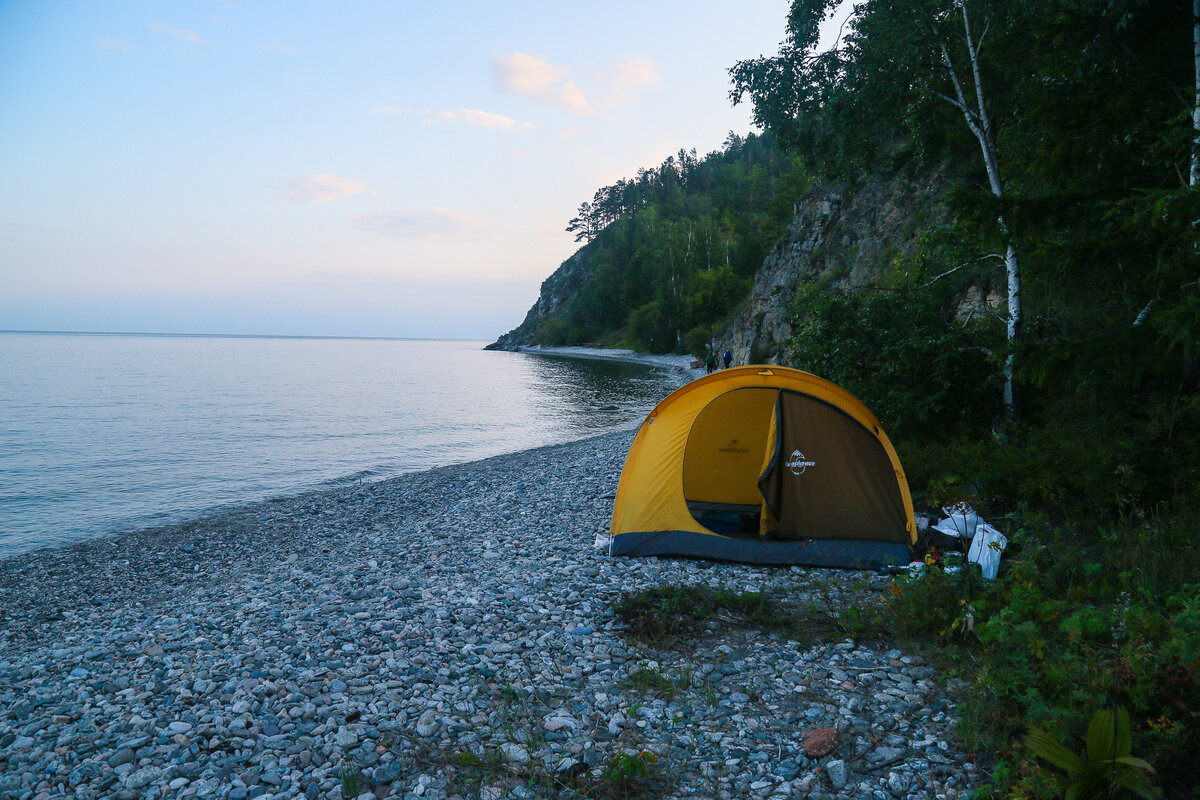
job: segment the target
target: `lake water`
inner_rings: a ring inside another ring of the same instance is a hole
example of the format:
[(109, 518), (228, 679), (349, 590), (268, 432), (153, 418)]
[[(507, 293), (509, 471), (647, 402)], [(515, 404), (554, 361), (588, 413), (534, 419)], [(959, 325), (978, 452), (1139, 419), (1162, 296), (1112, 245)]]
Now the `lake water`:
[(0, 557), (117, 531), (182, 520), (212, 509), (347, 481), (380, 478), (578, 438), (633, 425), (683, 380), (677, 372), (636, 364), (481, 350), (483, 342), (403, 340), (0, 333)]

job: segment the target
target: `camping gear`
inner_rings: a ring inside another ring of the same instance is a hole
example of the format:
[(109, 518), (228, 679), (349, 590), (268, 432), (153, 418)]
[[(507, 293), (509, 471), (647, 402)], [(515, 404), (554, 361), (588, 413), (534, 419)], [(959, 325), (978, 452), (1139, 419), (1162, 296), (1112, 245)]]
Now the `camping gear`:
[(1002, 553), (1008, 542), (1007, 538), (995, 528), (988, 523), (980, 521), (976, 529), (967, 556), (968, 560), (979, 565), (984, 578), (993, 579), (997, 576)]
[(963, 501), (948, 507), (943, 507), (943, 513), (948, 514), (947, 518), (941, 520), (933, 528), (949, 536), (960, 538), (964, 540), (969, 540), (974, 536), (979, 520), (978, 516), (971, 506)]
[(735, 367), (699, 378), (672, 393), (649, 414), (635, 436), (618, 485), (610, 531), (609, 553), (630, 556), (677, 555), (771, 564), (800, 564), (871, 569), (910, 562), (916, 529), (909, 490), (897, 455), (874, 415), (848, 391), (813, 375), (786, 367)]

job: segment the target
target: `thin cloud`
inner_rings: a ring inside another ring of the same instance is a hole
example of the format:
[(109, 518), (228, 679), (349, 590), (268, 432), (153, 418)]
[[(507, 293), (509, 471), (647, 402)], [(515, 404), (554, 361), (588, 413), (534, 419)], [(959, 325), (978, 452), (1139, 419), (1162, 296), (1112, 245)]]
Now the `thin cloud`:
[(638, 100), (640, 90), (656, 88), (662, 83), (654, 63), (647, 59), (634, 57), (626, 57), (619, 62), (597, 72), (595, 78), (604, 88), (596, 101), (596, 106), (606, 111), (610, 111)]
[(422, 124), (429, 125), (444, 123), (464, 124), (476, 127), (515, 131), (521, 128), (534, 128), (533, 123), (519, 121), (504, 115), (468, 108), (436, 110), (416, 110), (393, 106), (377, 105), (369, 109), (370, 113), (378, 115), (413, 115), (419, 118)]
[(366, 184), (359, 180), (330, 174), (322, 173), (318, 174), (284, 176), (276, 188), (276, 193), (290, 200), (308, 204), (319, 204), (358, 194), (367, 190)]
[(611, 109), (638, 99), (635, 91), (660, 86), (661, 79), (653, 62), (648, 59), (628, 56), (617, 63), (591, 73), (591, 88), (566, 79), (569, 70), (524, 53), (515, 53), (494, 58), (492, 64), (498, 85), (502, 88), (557, 107), (569, 113), (583, 115), (590, 114), (599, 109)]
[(494, 74), (501, 89), (523, 95), (560, 108), (571, 113), (586, 114), (591, 112), (591, 106), (587, 99), (585, 90), (571, 82), (562, 82), (569, 72), (566, 68), (556, 66), (536, 57), (523, 53), (515, 53), (496, 57), (492, 63)]
[(191, 31), (162, 23), (154, 22), (146, 26), (152, 31), (173, 37), (180, 41), (190, 44), (202, 44), (203, 40), (199, 35)]
[(362, 215), (351, 218), (351, 225), (356, 229), (394, 238), (455, 242), (481, 241), (489, 238), (496, 232), (496, 226), (487, 220), (439, 208), (427, 210), (405, 210)]
[(131, 44), (127, 41), (119, 40), (108, 37), (103, 37), (97, 40), (97, 45), (103, 49), (114, 52), (124, 52), (131, 50)]
[(661, 79), (658, 75), (654, 63), (647, 59), (632, 57), (627, 57), (623, 60), (609, 69), (608, 82), (613, 86), (619, 89), (653, 88), (661, 85)]
[(503, 115), (472, 109), (461, 108), (457, 109), (421, 113), (430, 115), (429, 123), (440, 121), (455, 122), (483, 128), (497, 128), (512, 131), (522, 127), (526, 128), (533, 127), (532, 123), (518, 121)]
[(567, 74), (567, 70), (554, 66), (543, 60), (524, 53), (497, 56), (493, 61), (493, 67), (501, 87), (507, 90), (523, 94), (539, 94), (548, 91), (554, 83)]
[(592, 109), (584, 90), (575, 84), (568, 82), (562, 87), (557, 96), (558, 104), (565, 109), (573, 113), (584, 114), (591, 113)]

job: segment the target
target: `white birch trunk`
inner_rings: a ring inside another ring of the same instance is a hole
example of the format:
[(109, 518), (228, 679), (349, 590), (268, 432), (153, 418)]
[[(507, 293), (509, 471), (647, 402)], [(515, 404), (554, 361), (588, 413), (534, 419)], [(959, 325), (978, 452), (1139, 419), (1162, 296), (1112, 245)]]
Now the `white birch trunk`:
[(1194, 189), (1200, 187), (1200, 0), (1193, 0), (1193, 23), (1195, 88), (1193, 118), (1193, 144), (1191, 154), (1191, 165), (1189, 183), (1190, 187)]
[[(967, 47), (975, 93), (975, 107), (968, 103), (962, 84), (945, 43), (941, 44), (942, 59), (954, 89), (954, 97), (941, 96), (959, 109), (980, 146), (991, 193), (999, 199), (1004, 196), (994, 135), (987, 111), (979, 64), (979, 41), (973, 37), (967, 5), (963, 1), (960, 5), (962, 11), (964, 40)], [(1007, 277), (1007, 336), (1010, 348), (1021, 340), (1023, 317), (1021, 295), (1021, 282), (1019, 261), (1006, 220), (998, 214), (997, 221), (1006, 246), (1005, 261)], [(1005, 361), (1003, 394), (1006, 422), (1011, 425), (1019, 419), (1019, 396), (1014, 367), (1014, 358), (1011, 351)], [(1193, 0), (1199, 7), (1200, 0)]]

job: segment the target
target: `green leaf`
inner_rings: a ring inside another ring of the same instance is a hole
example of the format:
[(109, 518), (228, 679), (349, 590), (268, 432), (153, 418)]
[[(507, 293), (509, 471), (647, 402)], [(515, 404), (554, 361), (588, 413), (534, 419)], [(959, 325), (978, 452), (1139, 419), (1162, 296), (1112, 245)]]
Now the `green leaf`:
[(1150, 764), (1142, 759), (1130, 756), (1125, 756), (1114, 759), (1119, 764), (1132, 767), (1154, 774), (1155, 770)]
[(1080, 757), (1056, 740), (1046, 732), (1038, 729), (1031, 729), (1025, 738), (1026, 745), (1039, 757), (1073, 774), (1083, 773), (1084, 765)]
[[(1086, 737), (1086, 745), (1087, 759), (1089, 766), (1095, 768), (1103, 762), (1112, 760), (1116, 755), (1114, 751), (1116, 737), (1117, 717), (1111, 710), (1102, 709), (1094, 715), (1089, 725)], [(1126, 714), (1126, 722), (1128, 725), (1128, 718)]]
[(1117, 708), (1116, 713), (1116, 720), (1115, 737), (1113, 758), (1130, 757), (1132, 750), (1132, 736), (1130, 718), (1125, 708)]
[(1163, 793), (1161, 788), (1153, 784), (1148, 776), (1143, 772), (1128, 770), (1121, 770), (1115, 777), (1115, 782), (1130, 791), (1147, 800), (1155, 800), (1161, 797)]

